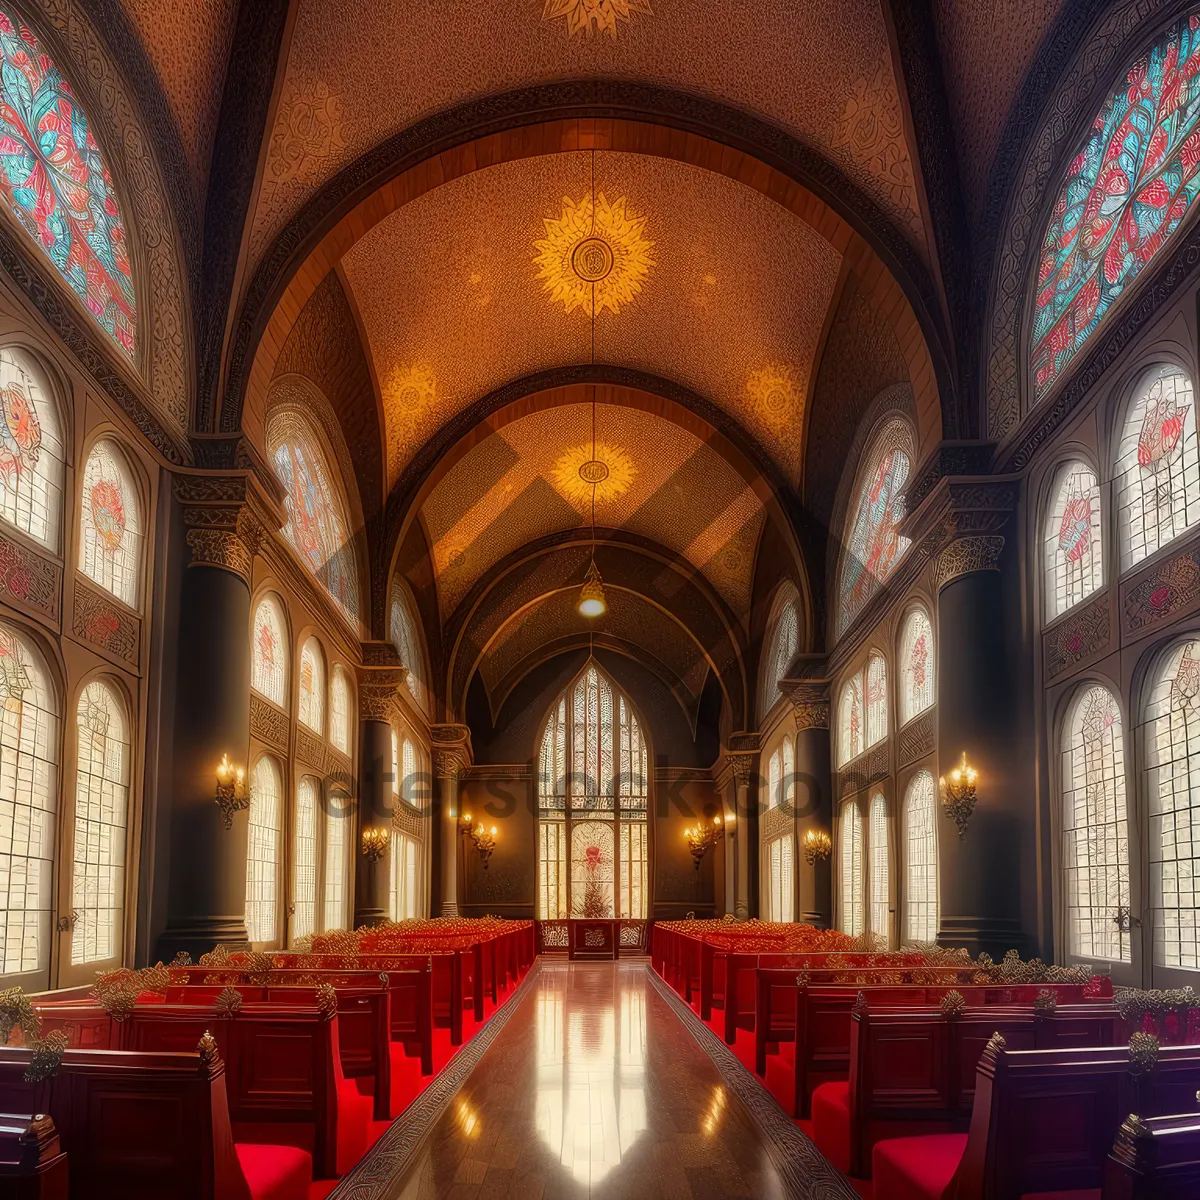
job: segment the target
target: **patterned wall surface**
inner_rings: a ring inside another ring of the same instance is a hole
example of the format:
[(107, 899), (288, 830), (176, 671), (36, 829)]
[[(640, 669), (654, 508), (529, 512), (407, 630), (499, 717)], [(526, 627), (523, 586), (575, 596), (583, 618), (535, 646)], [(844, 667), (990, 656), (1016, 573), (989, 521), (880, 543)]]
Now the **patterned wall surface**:
[(137, 615), (76, 575), (74, 582), (72, 613), (72, 626), (76, 635), (106, 650), (136, 667), (139, 661), (141, 629), (141, 621)]

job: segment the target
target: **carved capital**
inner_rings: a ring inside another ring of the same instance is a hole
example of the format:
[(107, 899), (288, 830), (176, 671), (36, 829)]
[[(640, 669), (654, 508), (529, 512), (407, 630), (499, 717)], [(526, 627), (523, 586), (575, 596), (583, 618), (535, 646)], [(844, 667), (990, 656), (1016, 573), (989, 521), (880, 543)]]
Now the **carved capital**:
[(939, 589), (948, 583), (964, 575), (980, 571), (998, 571), (1000, 557), (1004, 544), (1004, 537), (997, 535), (961, 537), (951, 542), (938, 556), (935, 568), (935, 589)]
[(827, 680), (801, 680), (789, 679), (780, 681), (780, 690), (792, 704), (797, 730), (801, 731), (813, 728), (830, 729), (829, 685)]
[(283, 525), (283, 514), (279, 505), (251, 472), (203, 475), (176, 475), (174, 482), (175, 494), (182, 506), (184, 520), (188, 527), (187, 542), (192, 551), (192, 565), (208, 565), (230, 570), (249, 582), (252, 560), (271, 531)]
[(187, 542), (192, 552), (192, 565), (207, 565), (220, 567), (233, 572), (249, 583), (251, 576), (253, 553), (237, 535), (225, 530), (213, 529), (190, 529), (187, 534)]
[(456, 724), (435, 724), (430, 727), (434, 773), (439, 778), (460, 778), (473, 761), (473, 755), (469, 726)]
[(1018, 503), (1020, 484), (1018, 478), (1006, 476), (978, 477), (944, 477), (938, 480), (921, 502), (901, 524), (900, 531), (917, 545), (918, 552), (933, 560), (959, 540), (998, 535), (1008, 522)]

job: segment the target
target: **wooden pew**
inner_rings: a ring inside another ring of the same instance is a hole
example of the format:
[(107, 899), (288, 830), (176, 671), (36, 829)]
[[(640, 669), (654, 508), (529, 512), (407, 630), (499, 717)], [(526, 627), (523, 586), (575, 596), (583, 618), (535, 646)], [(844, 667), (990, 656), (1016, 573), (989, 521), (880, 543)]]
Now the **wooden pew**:
[(0, 1114), (0, 1194), (10, 1200), (69, 1200), (67, 1155), (61, 1149), (57, 1128), (49, 1115)]
[(1132, 1115), (1123, 1122), (1105, 1167), (1102, 1200), (1193, 1200), (1200, 1195), (1200, 1114), (1192, 1114), (1143, 1118)]

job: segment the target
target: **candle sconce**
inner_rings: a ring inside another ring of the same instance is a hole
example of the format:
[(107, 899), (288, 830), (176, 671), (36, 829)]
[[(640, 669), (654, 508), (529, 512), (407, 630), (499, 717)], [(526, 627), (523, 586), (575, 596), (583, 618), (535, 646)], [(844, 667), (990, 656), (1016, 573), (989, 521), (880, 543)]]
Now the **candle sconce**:
[(832, 853), (832, 839), (827, 831), (816, 829), (809, 829), (805, 834), (802, 845), (806, 862), (811, 866), (815, 866), (816, 862), (828, 860)]
[(715, 816), (710, 824), (702, 820), (684, 831), (694, 862), (694, 869), (698, 871), (702, 860), (711, 848), (724, 837), (724, 829), (721, 816)]
[(369, 827), (363, 829), (361, 834), (362, 854), (372, 866), (381, 860), (389, 845), (390, 837), (388, 830), (381, 827)]
[(496, 826), (486, 827), (481, 823), (472, 823), (472, 816), (467, 812), (461, 818), (463, 834), (471, 839), (480, 857), (484, 869), (488, 870), (488, 863), (496, 845), (498, 831)]
[(976, 792), (977, 771), (968, 765), (966, 753), (964, 751), (960, 766), (956, 767), (946, 776), (938, 780), (944, 814), (955, 822), (960, 840), (965, 840), (968, 825), (977, 801)]
[(249, 808), (250, 799), (245, 787), (245, 776), (244, 769), (229, 762), (227, 755), (223, 755), (222, 760), (216, 770), (217, 781), (215, 802), (220, 808), (226, 831), (233, 828), (233, 817), (239, 811)]

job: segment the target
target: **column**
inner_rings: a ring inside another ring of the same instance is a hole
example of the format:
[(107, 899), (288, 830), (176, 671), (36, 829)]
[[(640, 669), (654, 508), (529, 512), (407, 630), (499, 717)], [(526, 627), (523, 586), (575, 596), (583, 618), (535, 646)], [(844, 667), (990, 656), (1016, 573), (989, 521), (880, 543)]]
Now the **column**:
[[(737, 818), (736, 786), (730, 780), (721, 788), (722, 808), (722, 817), (726, 833), (722, 843), (722, 850), (724, 866), (724, 882), (723, 915), (736, 916), (736, 900), (735, 896), (736, 878), (737, 837), (740, 829), (740, 823)], [(729, 795), (732, 785), (734, 794)]]
[(724, 753), (733, 780), (736, 816), (734, 890), (735, 900), (734, 914), (740, 920), (747, 920), (757, 905), (752, 903), (753, 885), (753, 849), (756, 845), (757, 823), (756, 805), (752, 799), (752, 777), (758, 760), (759, 736), (756, 732), (739, 732), (730, 735)]
[(169, 752), (172, 758), (172, 795), (163, 808), (169, 810), (170, 844), (167, 921), (157, 951), (164, 962), (185, 950), (195, 959), (218, 944), (246, 947), (245, 900), (248, 817), (244, 810), (236, 813), (228, 830), (215, 799), (216, 768), (223, 755), (245, 770), (245, 787), (249, 790), (250, 591), (251, 563), (266, 529), (281, 522), (280, 510), (251, 475), (177, 476), (174, 491), (182, 507), (191, 559), (183, 574), (180, 602), (178, 676), (186, 685), (178, 689)]
[(832, 837), (832, 782), (829, 685), (827, 680), (815, 681), (783, 681), (780, 687), (791, 701), (797, 731), (795, 745), (795, 851), (798, 869), (798, 921), (827, 929), (832, 923), (832, 856), (809, 863), (804, 856), (804, 838), (809, 831), (823, 831)]
[(440, 844), (440, 916), (458, 916), (459, 796), (459, 782), (462, 773), (471, 762), (470, 730), (464, 725), (444, 724), (431, 727), (434, 772), (439, 782), (440, 804), (439, 834)]

